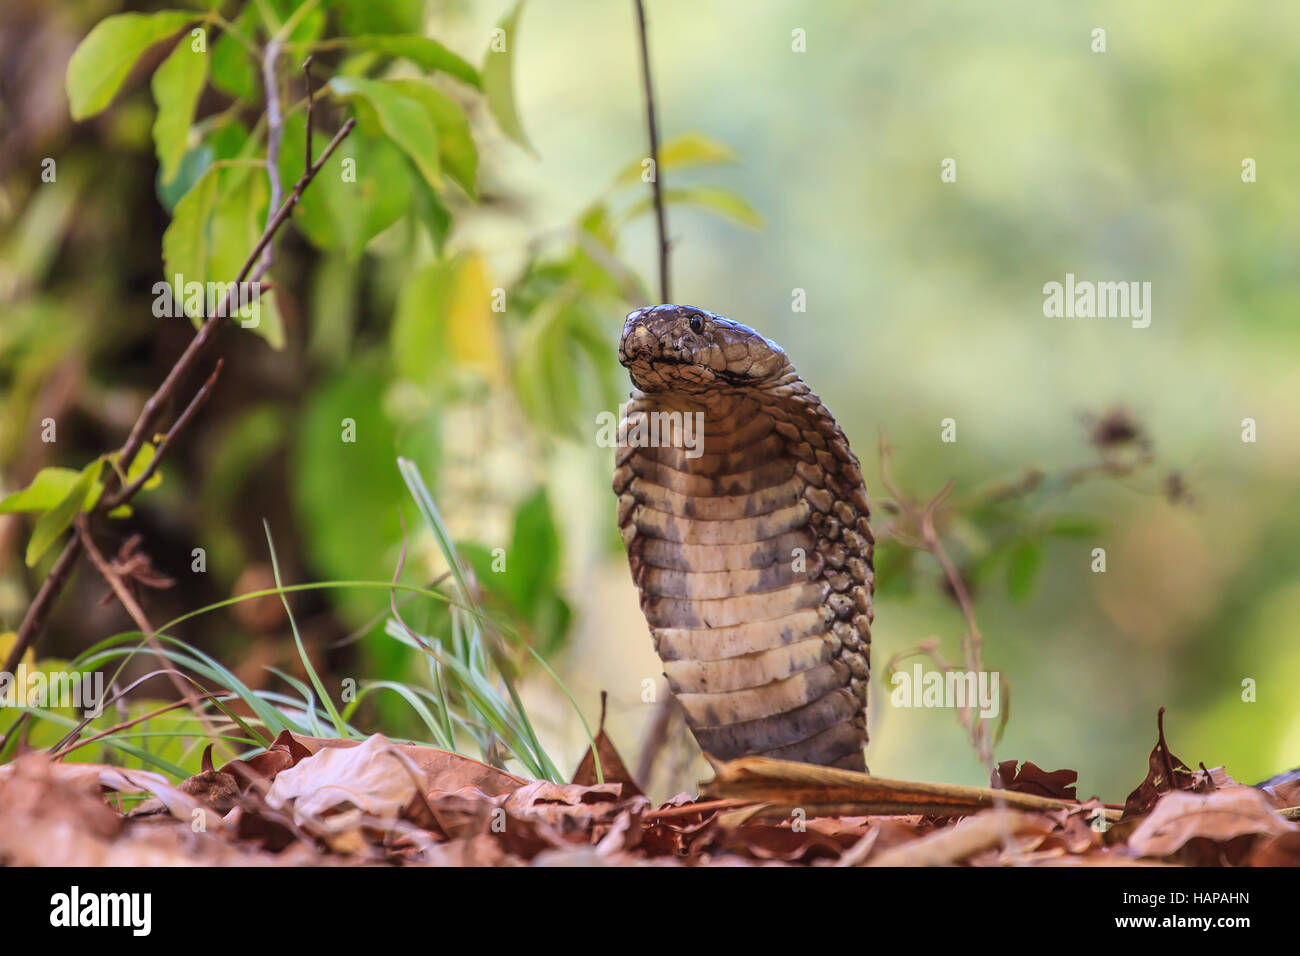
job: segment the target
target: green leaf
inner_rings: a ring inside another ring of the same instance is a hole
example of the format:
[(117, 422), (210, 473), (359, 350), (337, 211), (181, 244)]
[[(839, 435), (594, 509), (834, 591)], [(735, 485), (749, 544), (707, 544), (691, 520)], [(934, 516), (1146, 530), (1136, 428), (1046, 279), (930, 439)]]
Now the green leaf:
[(168, 183), (162, 182), (162, 171), (160, 166), (156, 179), (156, 190), (160, 202), (170, 215), (174, 215), (175, 206), (192, 188), (218, 157), (213, 144), (209, 142), (204, 142), (186, 151), (179, 164), (175, 177)]
[[(318, 40), (324, 31), (327, 19), (326, 11), (309, 0), (269, 0), (281, 24), (287, 24), (291, 17), (298, 14), (295, 27), (286, 39), (291, 44), (309, 44)], [(262, 7), (260, 0), (255, 0), (248, 6)]]
[[(340, 247), (339, 228), (332, 202), (333, 194), (341, 189), (343, 177), (343, 162), (351, 153), (360, 131), (356, 130), (329, 158), (309, 187), (303, 193), (292, 214), (295, 223), (313, 245), (323, 249), (335, 249)], [(280, 173), (282, 182), (294, 182), (305, 166), (305, 115), (296, 113), (285, 117), (280, 156)], [(318, 132), (313, 134), (313, 155), (319, 157), (329, 141)]]
[(416, 35), (367, 35), (344, 38), (347, 44), (356, 48), (384, 55), (408, 60), (428, 71), (439, 71), (455, 77), (476, 88), (481, 88), (482, 82), (477, 70), (468, 62), (434, 39)]
[(536, 154), (523, 129), (516, 105), (514, 86), (514, 55), (518, 21), (525, 0), (517, 0), (516, 4), (499, 24), (489, 45), (482, 70), (482, 88), (487, 98), (488, 106), (503, 132), (516, 143)]
[(215, 160), (225, 160), (239, 158), (248, 144), (249, 130), (239, 119), (233, 118), (218, 126), (211, 128), (205, 133), (204, 142), (210, 146)]
[[(203, 285), (204, 303), (221, 304), (252, 249), (264, 230), (269, 193), (266, 174), (261, 165), (242, 160), (236, 164), (213, 165), (177, 204), (171, 222), (163, 236), (164, 279), (173, 285), (173, 295), (181, 294), (185, 312), (197, 326), (205, 313), (189, 300), (190, 282)], [(241, 309), (232, 309), (231, 318), (263, 337), (275, 349), (284, 346), (284, 328), (274, 291)], [(183, 285), (179, 291), (174, 287), (178, 274)]]
[(559, 576), (560, 568), (560, 541), (545, 488), (540, 487), (522, 502), (516, 512), (509, 550), (507, 554), (508, 566), (511, 573), (508, 586), (509, 595), (521, 611), (531, 619), (536, 609), (538, 601), (546, 590), (553, 587)]
[[(319, 248), (345, 251), (350, 261), (358, 261), (367, 242), (410, 211), (414, 184), (422, 182), (400, 150), (385, 135), (367, 136), (358, 128), (329, 159), (295, 208), (295, 221), (310, 241)], [(286, 119), (280, 166), (283, 182), (291, 182), (300, 174), (304, 163), (305, 120), (300, 114)], [(319, 155), (325, 143), (314, 138), (315, 155)]]
[(103, 459), (96, 459), (82, 471), (73, 485), (55, 507), (41, 515), (37, 521), (26, 552), (25, 560), (28, 567), (33, 567), (48, 550), (71, 525), (102, 470)]
[[(27, 487), (11, 494), (0, 501), (0, 513), (41, 513), (49, 511), (62, 503), (84, 476), (85, 472), (63, 467), (48, 467), (41, 470)], [(131, 483), (144, 473), (156, 455), (154, 444), (144, 442), (126, 475), (126, 484)], [(97, 480), (93, 488), (83, 497), (82, 510), (87, 512), (95, 506), (104, 487)], [(162, 482), (162, 473), (156, 473), (142, 486), (142, 490), (151, 490)], [(116, 518), (123, 509), (117, 509), (109, 515)], [(116, 453), (108, 458), (116, 461)], [(92, 464), (97, 464), (105, 459), (101, 458)]]
[(1028, 598), (1031, 593), (1041, 567), (1042, 551), (1041, 543), (1033, 540), (1021, 540), (1012, 549), (1008, 557), (1007, 576), (1007, 585), (1008, 595), (1013, 602), (1019, 603)]
[(207, 282), (232, 282), (264, 230), (269, 191), (266, 173), (260, 168), (245, 164), (221, 169), (218, 191), (208, 225), (208, 253), (202, 273)]
[(60, 467), (48, 467), (40, 470), (27, 487), (12, 493), (0, 501), (0, 514), (44, 512), (53, 508), (65, 498), (77, 482), (81, 474), (78, 470)]
[(468, 121), (460, 107), (453, 99), (425, 80), (390, 80), (393, 87), (421, 104), (427, 111), (436, 129), (441, 167), (473, 198), (477, 197), (477, 150), (472, 138)]
[(349, 360), (359, 311), (358, 294), (363, 275), (360, 264), (341, 254), (335, 253), (326, 257), (312, 270), (309, 314), (312, 318), (308, 332), (307, 354), (313, 364), (328, 371), (336, 369)]
[[(662, 144), (659, 150), (658, 168), (662, 170), (680, 169), (734, 163), (737, 158), (735, 153), (729, 146), (698, 133), (684, 133)], [(639, 159), (623, 169), (616, 178), (616, 184), (624, 185), (642, 181), (644, 159)]]
[(604, 246), (611, 251), (616, 247), (617, 235), (615, 227), (611, 219), (609, 208), (603, 203), (599, 202), (592, 205), (582, 212), (578, 221), (578, 226), (591, 235)]
[(286, 340), (284, 322), (278, 303), (278, 292), (274, 289), (261, 295), (258, 307), (257, 324), (247, 326), (263, 338), (272, 349), (278, 350), (283, 349)]
[[(764, 220), (743, 197), (733, 191), (720, 187), (702, 186), (662, 190), (664, 202), (694, 205), (711, 211), (751, 228), (760, 228)], [(653, 197), (643, 197), (628, 208), (624, 214), (626, 219), (630, 220), (651, 211), (653, 207)]]
[(1077, 539), (1093, 537), (1101, 533), (1102, 524), (1095, 519), (1083, 516), (1066, 516), (1055, 517), (1048, 526), (1048, 533), (1053, 536), (1062, 538)]
[(344, 98), (359, 97), (373, 109), (383, 130), (411, 159), (427, 182), (436, 188), (441, 186), (437, 133), (430, 115), (421, 103), (402, 93), (391, 83), (355, 77), (335, 77), (329, 82), (336, 94)]
[(444, 374), (449, 366), (446, 338), (446, 304), (455, 272), (454, 264), (446, 261), (435, 261), (409, 273), (402, 287), (394, 315), (390, 337), (394, 367), (398, 375), (422, 385), (432, 384)]
[(139, 58), (152, 45), (172, 35), (199, 17), (192, 11), (162, 11), (150, 14), (127, 13), (108, 17), (97, 24), (76, 48), (69, 62), (66, 77), (66, 87), (72, 118), (77, 121), (93, 116), (107, 107)]
[(181, 276), (183, 282), (205, 282), (207, 277), (207, 265), (210, 247), (208, 224), (217, 200), (220, 181), (220, 167), (210, 167), (176, 205), (172, 220), (163, 234), (162, 248), (165, 281), (173, 283), (175, 275)]
[[(127, 472), (125, 484), (129, 485), (139, 478), (152, 463), (156, 455), (156, 448), (151, 442), (144, 442), (135, 456)], [(156, 472), (141, 486), (141, 490), (152, 490), (162, 483), (162, 472)], [(99, 496), (99, 488), (87, 500), (87, 508), (92, 507)], [(115, 452), (111, 460), (116, 463), (118, 458)]]
[(592, 371), (597, 392), (596, 399), (600, 408), (616, 408), (624, 395), (616, 347), (608, 338), (604, 315), (584, 308), (575, 312), (574, 321), (570, 322), (569, 332), (574, 345), (586, 358)]
[(575, 437), (582, 421), (580, 381), (570, 328), (573, 314), (570, 291), (562, 291), (540, 303), (519, 332), (513, 371), (515, 388), (526, 415), (536, 424), (557, 434)]
[(491, 292), (484, 259), (476, 254), (464, 254), (454, 259), (432, 263), (410, 275), (403, 287), (395, 314), (392, 335), (393, 361), (400, 375), (422, 384), (433, 384), (453, 365), (458, 369), (472, 371), (490, 384), (496, 385), (504, 382), (503, 351), (499, 338), (496, 316), (490, 309)]
[(168, 183), (174, 179), (185, 151), (198, 100), (207, 78), (208, 60), (206, 51), (194, 52), (191, 44), (182, 40), (152, 76), (151, 87), (158, 111), (153, 128), (153, 137), (160, 164), (162, 183)]
[(421, 179), (413, 177), (412, 182), (415, 187), (414, 210), (418, 220), (424, 224), (433, 242), (435, 251), (439, 256), (443, 254), (445, 243), (452, 224), (451, 214), (436, 192)]
[[(236, 98), (251, 101), (258, 100), (261, 90), (257, 69), (247, 49), (229, 32), (223, 32), (213, 44), (211, 58), (212, 83), (215, 88)], [(233, 24), (246, 36), (254, 29), (257, 22), (256, 3), (248, 3)]]
[[(391, 378), (382, 364), (357, 358), (318, 385), (309, 396), (290, 431), (295, 438), (292, 456), (293, 500), (314, 573), (325, 578), (365, 580), (381, 567), (390, 571), (397, 552), (389, 549), (402, 538), (398, 508), (407, 502), (403, 482), (392, 464), (396, 449), (396, 433), (382, 403)], [(369, 619), (376, 610), (373, 593), (349, 590), (333, 593), (355, 623)], [(354, 441), (344, 441), (344, 419), (350, 419), (355, 426)]]
[(417, 34), (423, 26), (425, 0), (337, 0), (336, 6), (343, 34), (353, 36), (376, 34)]

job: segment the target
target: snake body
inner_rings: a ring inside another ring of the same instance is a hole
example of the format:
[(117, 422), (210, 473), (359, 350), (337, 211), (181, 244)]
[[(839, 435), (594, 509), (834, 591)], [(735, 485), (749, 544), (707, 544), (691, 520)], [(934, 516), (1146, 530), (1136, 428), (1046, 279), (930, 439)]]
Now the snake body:
[[(863, 770), (874, 571), (868, 499), (857, 459), (833, 416), (799, 376), (780, 347), (742, 324), (691, 306), (657, 305), (628, 314), (618, 352), (635, 386), (620, 426), (613, 481), (620, 529), (642, 608), (670, 684), (703, 751), (722, 760), (751, 754)], [(691, 434), (693, 422), (703, 423), (703, 434)]]

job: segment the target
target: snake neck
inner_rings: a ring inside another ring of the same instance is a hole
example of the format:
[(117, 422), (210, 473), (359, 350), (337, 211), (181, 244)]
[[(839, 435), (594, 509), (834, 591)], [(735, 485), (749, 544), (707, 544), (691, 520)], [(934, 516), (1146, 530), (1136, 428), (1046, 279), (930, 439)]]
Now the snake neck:
[[(619, 498), (618, 520), (644, 612), (669, 681), (702, 748), (725, 759), (749, 753), (862, 768), (870, 615), (871, 547), (866, 498), (857, 461), (831, 415), (791, 368), (770, 382), (738, 388), (634, 390), (626, 411), (627, 435), (617, 450), (614, 489)], [(695, 431), (684, 442), (672, 441), (675, 423)]]

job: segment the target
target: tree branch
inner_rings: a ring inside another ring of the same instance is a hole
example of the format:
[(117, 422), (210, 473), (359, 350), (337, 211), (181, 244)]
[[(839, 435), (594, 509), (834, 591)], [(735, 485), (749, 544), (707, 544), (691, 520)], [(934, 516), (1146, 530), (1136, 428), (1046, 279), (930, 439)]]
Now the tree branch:
[(182, 698), (188, 705), (202, 724), (207, 727), (204, 713), (198, 699), (163, 652), (156, 639), (155, 633), (143, 610), (121, 577), (101, 554), (94, 542), (89, 530), (87, 516), (79, 514), (74, 522), (76, 533), (92, 563), (107, 583), (142, 633), (146, 642)]
[(206, 401), (222, 369), (224, 363), (223, 359), (218, 359), (214, 370), (179, 417), (156, 447), (154, 456), (141, 475), (106, 502), (103, 507), (95, 509), (109, 513), (134, 497), (156, 472), (161, 462), (164, 453), (173, 443), (176, 438)]
[[(964, 580), (944, 547), (935, 527), (934, 513), (952, 493), (954, 485), (951, 480), (921, 509), (894, 484), (889, 466), (889, 456), (892, 450), (882, 428), (879, 441), (879, 452), (882, 483), (903, 515), (919, 529), (921, 536), (921, 549), (930, 553), (939, 564), (963, 615), (965, 629), (961, 639), (963, 661), (967, 672), (983, 672), (982, 638), (970, 596)], [(990, 773), (994, 773), (992, 740), (986, 721), (958, 711), (959, 721), (967, 731), (978, 756)], [(936, 655), (935, 650), (920, 645), (916, 651), (929, 654), (945, 671), (952, 667)], [(904, 536), (895, 533), (895, 538), (904, 542)]]
[[(282, 43), (278, 36), (272, 38), (267, 45), (263, 61), (263, 79), (266, 92), (268, 133), (266, 167), (270, 186), (268, 206), (268, 226), (274, 210), (278, 209), (282, 198), (282, 184), (278, 166), (283, 127), (276, 67), (282, 48)], [(262, 253), (259, 268), (262, 273), (268, 272), (273, 262), (273, 244), (267, 243)], [(307, 157), (310, 157), (310, 106), (309, 102), (307, 135), (308, 149)]]
[[(153, 394), (145, 403), (126, 440), (117, 454), (117, 468), (107, 475), (96, 513), (105, 510), (107, 502), (117, 507), (126, 502), (139, 488), (116, 495), (120, 482), (117, 473), (126, 474), (146, 440), (157, 417), (171, 400), (186, 376), (190, 373), (225, 323), (236, 293), (245, 280), (258, 281), (270, 266), (269, 256), (259, 262), (306, 189), (342, 141), (355, 126), (355, 118), (349, 118), (335, 135), (315, 163), (308, 165), (288, 196), (269, 220), (263, 233), (242, 266), (220, 307), (205, 319), (204, 323)], [(42, 628), (54, 603), (62, 591), (81, 552), (83, 543), (80, 536), (74, 534), (65, 546), (28, 609), (8, 658), (1, 670), (13, 671)], [(278, 182), (278, 168), (271, 174), (273, 183)], [(169, 440), (178, 429), (172, 428)]]
[(652, 191), (658, 237), (659, 255), (660, 294), (662, 303), (671, 303), (671, 292), (669, 262), (669, 248), (659, 160), (658, 132), (647, 37), (646, 19), (643, 0), (634, 0), (639, 36), (650, 150), (653, 169)]

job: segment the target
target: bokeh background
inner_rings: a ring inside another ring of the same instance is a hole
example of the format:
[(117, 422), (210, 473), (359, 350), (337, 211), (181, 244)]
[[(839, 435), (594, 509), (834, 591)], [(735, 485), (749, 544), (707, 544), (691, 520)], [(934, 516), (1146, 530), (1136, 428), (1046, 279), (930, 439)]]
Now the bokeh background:
[[(1300, 763), (1300, 271), (1300, 56), (1300, 9), (1294, 3), (827, 3), (649, 0), (650, 38), (662, 134), (717, 144), (661, 174), (667, 187), (716, 187), (742, 198), (670, 205), (674, 298), (737, 318), (780, 342), (844, 427), (879, 497), (878, 430), (888, 429), (895, 479), (923, 501), (953, 478), (958, 499), (1039, 468), (1049, 479), (1009, 509), (948, 516), (944, 537), (971, 581), (988, 664), (1011, 683), (1011, 715), (996, 755), (1078, 770), (1081, 792), (1119, 801), (1143, 778), (1161, 705), (1175, 753), (1252, 782)], [(282, 240), (274, 279), (287, 337), (281, 350), (246, 332), (224, 337), (225, 374), (214, 397), (119, 536), (135, 529), (176, 586), (146, 599), (157, 621), (269, 584), (265, 517), (289, 580), (389, 579), (399, 553), (401, 510), (411, 531), (410, 574), (430, 580), (441, 570), (394, 463), (400, 453), (420, 465), (453, 534), (476, 557), (504, 546), (516, 579), (482, 582), (559, 672), (591, 720), (609, 691), (608, 731), (633, 763), (655, 710), (642, 688), (661, 676), (612, 523), (611, 450), (595, 445), (596, 417), (627, 392), (613, 353), (624, 311), (655, 298), (655, 235), (636, 170), (647, 148), (632, 4), (548, 0), (523, 7), (514, 62), (517, 103), (533, 152), (505, 138), (480, 103), (465, 102), (479, 151), (479, 197), (449, 200), (454, 222), (439, 253), (411, 201), (354, 249), (293, 234)], [(136, 77), (103, 115), (73, 125), (62, 88), (68, 55), (93, 23), (122, 5), (7, 0), (0, 32), (0, 492), (21, 488), (44, 465), (78, 466), (118, 444), (143, 401), (192, 334), (185, 320), (152, 318), (149, 287), (162, 276), (160, 242), (178, 193), (159, 185), (148, 81)], [(988, 778), (950, 711), (890, 709), (882, 679), (889, 656), (932, 636), (955, 658), (963, 620), (931, 559), (884, 553), (874, 635), (871, 770), (895, 778), (981, 783)], [(306, 642), (330, 677), (418, 679), (411, 650), (382, 636), (383, 595), (324, 591), (293, 599)], [(260, 599), (187, 622), (174, 632), (262, 686), (298, 664), (279, 599)], [(1150, 328), (1119, 319), (1045, 318), (1042, 286), (1065, 278), (1152, 283)], [(57, 610), (41, 653), (65, 657), (130, 624), (83, 568)], [(1072, 485), (1051, 479), (1098, 458), (1096, 419), (1123, 407), (1155, 455), (1147, 466)], [(430, 2), (416, 10), (426, 32), (477, 63), (506, 3)], [(524, 664), (523, 698), (561, 766), (575, 765), (585, 745), (580, 722), (546, 676)], [(0, 516), (0, 631), (15, 630), (45, 567), (23, 566), (29, 519)], [(704, 771), (688, 738), (675, 731), (653, 787), (660, 794), (691, 785)], [(366, 727), (418, 738), (419, 724), (396, 699), (364, 710)], [(235, 97), (212, 88), (198, 115), (221, 115)], [(215, 126), (193, 133), (191, 182)], [(362, 423), (356, 447), (339, 445), (341, 418)], [(58, 186), (39, 182), (42, 158), (58, 160)], [(486, 309), (486, 290), (507, 289), (506, 313)], [(207, 573), (189, 572), (192, 547), (208, 550)], [(40, 442), (39, 422), (58, 420), (58, 442)], [(1090, 571), (1094, 547), (1107, 549), (1107, 573)], [(940, 441), (942, 419), (956, 419), (957, 442)], [(940, 181), (945, 158), (956, 160), (957, 182)], [(1242, 182), (1243, 159), (1256, 160), (1257, 182)], [(1257, 422), (1257, 442), (1242, 442), (1244, 418)]]

